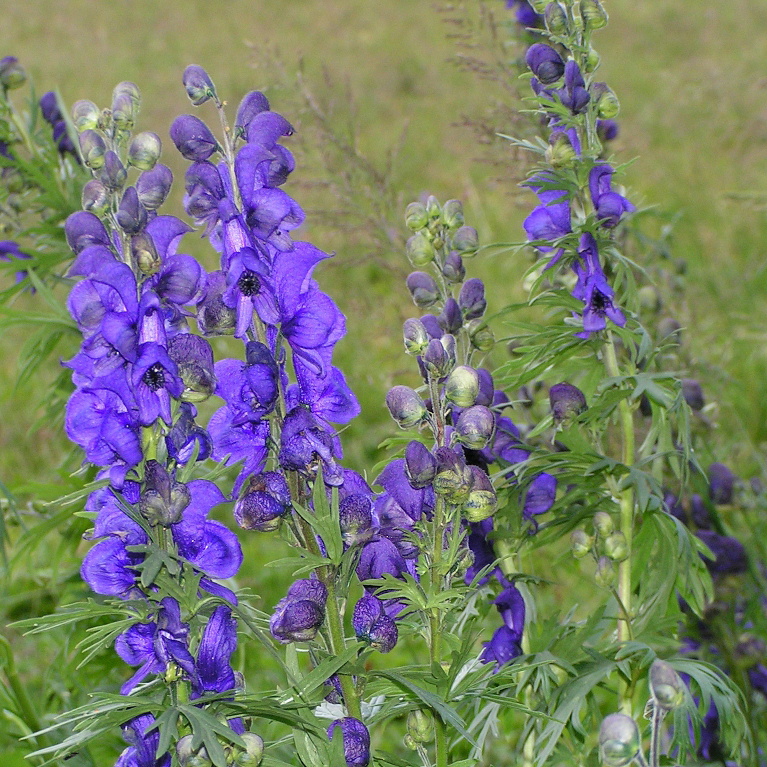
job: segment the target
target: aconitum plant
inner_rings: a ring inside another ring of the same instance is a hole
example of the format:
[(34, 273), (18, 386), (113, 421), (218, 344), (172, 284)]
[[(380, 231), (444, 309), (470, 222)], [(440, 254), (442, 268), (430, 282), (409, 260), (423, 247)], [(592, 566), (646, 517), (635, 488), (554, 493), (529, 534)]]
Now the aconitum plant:
[[(488, 250), (458, 200), (426, 196), (405, 208), (407, 275), (402, 295), (411, 299), (394, 385), (379, 397), (399, 429), (377, 467), (345, 466), (342, 430), (361, 410), (335, 355), (347, 323), (321, 273), (329, 253), (299, 237), (307, 214), (287, 190), (297, 163), (289, 147), (294, 127), (259, 90), (245, 94), (232, 117), (206, 69), (191, 64), (181, 79), (195, 112), (175, 118), (168, 135), (184, 161), (184, 220), (161, 212), (175, 179), (161, 160), (162, 132), (136, 131), (141, 96), (135, 83), (120, 82), (107, 109), (82, 99), (72, 109), (73, 136), (55, 98), (45, 95), (41, 109), (56, 132), (57, 162), (72, 164), (72, 149), (91, 177), (81, 183), (82, 209), (66, 218), (68, 329), (77, 333), (78, 350), (62, 363), (72, 378), (64, 429), (81, 452), (83, 485), (67, 500), (89, 524), (78, 572), (93, 595), (61, 613), (26, 624), (35, 631), (84, 621), (91, 633), (86, 659), (109, 655), (118, 680), (50, 727), (29, 722), (42, 739), (34, 758), (69, 759), (121, 733), (117, 767), (452, 765), (662, 764), (698, 757), (752, 759), (759, 702), (744, 707), (740, 689), (766, 694), (759, 600), (733, 598), (732, 577), (763, 582), (762, 569), (725, 525), (717, 510), (745, 500), (742, 483), (721, 463), (700, 467), (691, 420), (704, 406), (702, 389), (664, 369), (669, 343), (644, 326), (643, 268), (624, 252), (639, 211), (621, 185), (628, 174), (605, 150), (619, 102), (600, 80), (591, 37), (608, 19), (598, 0), (506, 3), (532, 40), (524, 57), (531, 109), (542, 126), (538, 142), (517, 141), (534, 156), (534, 167), (520, 183), (529, 204), (512, 256), (531, 262), (519, 275), (529, 299), (506, 307), (492, 307), (485, 282), (469, 270)], [(9, 241), (3, 251), (36, 273), (36, 255)], [(17, 61), (0, 59), (0, 82), (7, 91), (18, 81)], [(185, 252), (196, 228), (207, 252), (199, 260)], [(262, 564), (287, 572), (276, 590)]]

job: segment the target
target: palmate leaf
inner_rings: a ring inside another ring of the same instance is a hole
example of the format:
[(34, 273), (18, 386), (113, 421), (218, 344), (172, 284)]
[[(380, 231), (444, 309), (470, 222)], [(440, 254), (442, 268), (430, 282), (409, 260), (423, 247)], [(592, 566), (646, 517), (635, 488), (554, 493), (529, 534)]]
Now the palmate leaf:
[[(356, 658), (361, 649), (366, 646), (362, 643), (354, 643), (337, 656), (329, 656), (319, 664), (307, 675), (300, 677), (297, 690), (304, 700), (313, 692), (325, 684), (330, 677), (338, 672), (342, 667)], [(293, 695), (290, 690), (281, 697), (284, 702), (289, 702)]]

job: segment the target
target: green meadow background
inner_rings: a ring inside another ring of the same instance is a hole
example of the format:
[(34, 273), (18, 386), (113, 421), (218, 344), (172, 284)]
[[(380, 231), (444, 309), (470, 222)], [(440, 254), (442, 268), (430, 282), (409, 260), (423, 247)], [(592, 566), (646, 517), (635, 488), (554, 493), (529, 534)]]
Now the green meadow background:
[[(422, 0), (223, 0), (219, 2), (135, 0), (36, 0), (4, 7), (0, 55), (17, 55), (32, 77), (39, 93), (57, 88), (67, 104), (86, 98), (108, 107), (115, 83), (131, 79), (142, 89), (143, 105), (137, 128), (156, 131), (166, 143), (163, 158), (181, 181), (185, 165), (166, 135), (174, 116), (192, 111), (181, 83), (182, 70), (190, 62), (205, 66), (233, 112), (243, 93), (255, 88), (266, 91), (273, 107), (298, 128), (290, 144), (299, 163), (286, 188), (307, 211), (307, 223), (295, 235), (337, 255), (318, 269), (318, 280), (347, 314), (349, 334), (337, 347), (337, 360), (363, 405), (363, 413), (343, 435), (348, 465), (364, 472), (386, 456), (377, 446), (396, 431), (382, 403), (390, 385), (414, 381), (414, 366), (402, 351), (401, 323), (416, 312), (405, 289), (403, 206), (425, 194), (461, 199), (482, 243), (523, 241), (522, 222), (536, 198), (519, 187), (529, 162), (493, 133), (526, 131), (515, 84), (502, 76), (522, 49), (502, 45), (508, 13), (502, 0), (439, 3)], [(767, 424), (767, 3), (751, 0), (708, 2), (701, 0), (603, 0), (611, 21), (593, 40), (602, 58), (600, 74), (621, 99), (620, 135), (611, 148), (617, 162), (631, 162), (622, 177), (635, 204), (654, 207), (647, 219), (648, 234), (663, 235), (673, 259), (686, 262), (683, 297), (662, 307), (661, 316), (676, 317), (685, 327), (685, 374), (702, 378), (721, 456), (744, 476), (762, 473)], [(61, 358), (73, 355), (76, 341), (64, 342), (30, 386), (16, 387), (17, 357), (25, 336), (14, 329), (0, 339), (0, 482), (26, 499), (35, 485), (55, 483), (80, 462), (65, 440), (61, 420), (39, 418)], [(530, 256), (506, 252), (466, 261), (469, 274), (487, 280), (490, 312), (524, 297), (521, 280)], [(37, 570), (39, 553), (14, 588), (2, 595), (5, 619), (52, 609), (62, 590), (49, 588), (49, 571)], [(58, 658), (51, 646), (36, 649), (15, 637), (28, 669), (36, 666), (35, 653)], [(213, 269), (216, 258), (195, 233), (184, 244)], [(181, 182), (167, 212), (181, 213)], [(76, 563), (64, 567), (73, 589), (78, 589)], [(500, 344), (491, 365), (504, 362), (506, 344)], [(62, 662), (72, 671), (75, 662), (70, 646)], [(498, 339), (508, 334), (500, 321), (493, 326)], [(34, 309), (35, 296), (23, 296), (21, 305)], [(267, 592), (273, 575), (258, 583)], [(206, 106), (196, 113), (213, 119)]]

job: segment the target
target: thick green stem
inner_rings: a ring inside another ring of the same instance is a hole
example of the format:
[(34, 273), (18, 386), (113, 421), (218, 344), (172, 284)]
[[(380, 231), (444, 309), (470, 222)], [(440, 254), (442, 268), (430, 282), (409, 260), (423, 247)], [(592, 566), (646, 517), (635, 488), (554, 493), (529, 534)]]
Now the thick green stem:
[[(634, 495), (632, 486), (626, 486), (620, 493), (620, 521), (619, 528), (625, 538), (627, 555), (618, 565), (618, 586), (617, 591), (622, 608), (617, 625), (617, 637), (620, 644), (629, 641), (631, 637), (632, 596), (631, 573), (633, 532), (634, 526)], [(635, 440), (632, 407), (625, 397), (619, 404), (619, 417), (622, 441), (622, 463), (627, 467), (632, 467), (635, 459)], [(612, 334), (608, 334), (608, 339), (604, 349), (604, 361), (608, 375), (616, 378), (621, 375)], [(631, 683), (627, 682), (622, 689), (621, 704), (623, 712), (630, 716), (631, 710)]]
[(651, 730), (650, 761), (650, 767), (659, 767), (660, 742), (661, 730), (661, 726), (666, 713), (664, 710), (657, 705), (653, 705), (653, 710)]

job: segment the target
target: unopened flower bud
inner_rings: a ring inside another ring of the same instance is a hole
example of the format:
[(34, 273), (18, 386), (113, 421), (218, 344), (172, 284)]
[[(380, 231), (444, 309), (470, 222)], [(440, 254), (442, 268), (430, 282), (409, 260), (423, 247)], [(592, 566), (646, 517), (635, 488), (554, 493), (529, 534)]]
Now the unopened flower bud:
[(409, 736), (417, 743), (430, 743), (434, 738), (434, 725), (433, 718), (428, 711), (417, 709), (409, 713), (407, 719), (407, 731)]
[(476, 370), (467, 366), (458, 366), (452, 370), (445, 383), (445, 395), (446, 399), (459, 407), (464, 408), (470, 407), (474, 405), (479, 392), (479, 378)]
[(613, 563), (607, 556), (603, 556), (598, 559), (595, 577), (595, 582), (599, 585), (605, 587), (609, 587), (614, 584), (616, 576)]
[(605, 27), (608, 21), (608, 16), (606, 11), (598, 0), (581, 0), (580, 5), (580, 11), (583, 22), (586, 29), (593, 30), (599, 29)]
[(614, 531), (614, 526), (612, 518), (609, 513), (601, 511), (595, 513), (593, 520), (594, 529), (600, 537), (605, 538)]
[(441, 447), (434, 452), (437, 460), (437, 472), (433, 484), (434, 492), (446, 498), (449, 503), (457, 504), (464, 504), (468, 499), (471, 488), (474, 482), (474, 478), (470, 468), (466, 465), (464, 460), (452, 449), (448, 447)]
[(327, 730), (328, 738), (332, 739), (335, 728), (340, 728), (342, 733), (345, 763), (347, 767), (367, 767), (370, 761), (370, 736), (366, 726), (358, 719), (351, 717), (347, 717), (334, 721)]
[(432, 339), (427, 346), (422, 355), (422, 361), (427, 374), (434, 378), (442, 378), (448, 374), (452, 368), (450, 357), (440, 339)]
[(614, 140), (617, 136), (619, 132), (619, 128), (617, 122), (613, 120), (598, 120), (596, 125), (598, 137), (602, 143)]
[(137, 192), (134, 186), (129, 186), (125, 190), (121, 199), (116, 216), (119, 225), (127, 234), (136, 234), (142, 231), (146, 227), (147, 221), (147, 212), (139, 201)]
[(584, 557), (592, 550), (593, 542), (593, 538), (587, 534), (584, 530), (574, 530), (570, 537), (571, 551), (573, 555), (576, 559), (580, 559)]
[(566, 12), (559, 2), (549, 2), (544, 11), (545, 26), (551, 35), (561, 35), (565, 33), (567, 29), (567, 17)]
[(112, 247), (111, 240), (103, 224), (95, 214), (85, 211), (79, 211), (70, 215), (67, 219), (64, 226), (66, 241), (75, 254), (79, 254), (84, 249), (93, 245), (101, 245), (108, 248)]
[(131, 237), (131, 253), (133, 262), (138, 268), (141, 273), (146, 276), (150, 276), (157, 273), (160, 269), (162, 265), (162, 261), (158, 253), (152, 237), (145, 232), (139, 232)]
[(437, 317), (439, 325), (445, 333), (455, 334), (459, 331), (463, 324), (463, 319), (461, 311), (457, 302), (454, 298), (450, 297), (446, 300), (442, 311)]
[(140, 203), (148, 210), (157, 210), (166, 199), (172, 185), (173, 177), (171, 170), (165, 165), (157, 164), (150, 170), (146, 170), (140, 174), (135, 184)]
[(95, 129), (98, 125), (100, 113), (96, 104), (88, 100), (77, 100), (72, 107), (72, 117), (74, 125), (79, 132)]
[(584, 71), (587, 73), (593, 73), (598, 67), (600, 63), (600, 56), (594, 48), (589, 48), (584, 65)]
[(411, 486), (417, 489), (426, 487), (432, 483), (437, 471), (437, 461), (435, 457), (423, 443), (413, 439), (405, 448), (404, 465), (406, 475)]
[(577, 159), (577, 154), (568, 135), (563, 130), (552, 132), (546, 152), (545, 156), (547, 161), (556, 169), (567, 168), (573, 167)]
[(537, 43), (530, 46), (525, 57), (527, 65), (539, 81), (545, 85), (553, 84), (563, 76), (565, 69), (565, 64), (559, 53), (552, 47), (543, 43)]
[(492, 331), (486, 324), (480, 322), (469, 329), (470, 340), (473, 347), (480, 351), (488, 351), (492, 349), (495, 343), (495, 337)]
[(255, 733), (247, 732), (240, 736), (245, 743), (245, 750), (238, 751), (233, 762), (234, 767), (257, 767), (263, 762), (264, 744), (263, 739)]
[(443, 275), (450, 283), (459, 283), (463, 281), (465, 277), (465, 269), (462, 258), (457, 251), (451, 251), (446, 257), (441, 269)]
[(711, 501), (715, 504), (722, 504), (724, 505), (732, 503), (736, 476), (727, 466), (721, 463), (713, 463), (708, 467), (709, 481), (709, 494)]
[(635, 721), (625, 714), (616, 713), (607, 716), (601, 723), (599, 737), (599, 744), (600, 756), (604, 764), (608, 767), (627, 767), (637, 755), (641, 745), (639, 731)]
[(149, 131), (145, 131), (135, 135), (130, 144), (128, 150), (127, 157), (129, 164), (140, 170), (147, 171), (152, 169), (155, 165), (161, 153), (161, 139), (154, 133)]
[(435, 303), (440, 297), (439, 289), (435, 281), (428, 273), (417, 271), (408, 275), (406, 282), (407, 287), (411, 294), (414, 303), (420, 308), (427, 308)]
[(669, 711), (679, 707), (683, 703), (685, 686), (681, 678), (674, 668), (666, 661), (657, 659), (652, 662), (649, 674), (649, 687), (655, 704), (663, 710)]
[(170, 136), (180, 153), (187, 159), (196, 162), (206, 160), (218, 149), (218, 144), (213, 134), (203, 121), (192, 115), (181, 115), (175, 119), (170, 128)]
[(137, 104), (128, 92), (121, 91), (115, 95), (112, 105), (112, 119), (116, 128), (123, 131), (131, 131), (134, 127), (137, 114)]
[(445, 202), (442, 211), (442, 222), (450, 231), (455, 230), (464, 225), (464, 216), (462, 204), (460, 200), (451, 199)]
[(628, 555), (628, 547), (625, 535), (619, 531), (615, 531), (607, 536), (604, 541), (604, 551), (606, 556), (614, 562), (620, 562), (626, 559)]
[(468, 522), (477, 523), (489, 518), (493, 515), (497, 507), (497, 496), (489, 477), (480, 467), (472, 465), (469, 469), (472, 475), (472, 485), (467, 499), (461, 507), (461, 512)]
[(82, 132), (79, 137), (80, 148), (84, 163), (89, 167), (95, 170), (102, 168), (106, 151), (106, 144), (101, 134), (94, 130), (88, 129)]
[(427, 214), (430, 223), (437, 223), (441, 218), (442, 210), (438, 200), (434, 195), (430, 195), (427, 200), (425, 207)]
[(428, 238), (423, 234), (419, 232), (408, 239), (406, 247), (406, 254), (411, 264), (417, 267), (425, 266), (433, 261), (435, 254), (434, 247)]
[(415, 232), (426, 227), (428, 223), (428, 217), (426, 208), (421, 202), (410, 202), (406, 208), (405, 215), (405, 223), (408, 228)]
[(204, 746), (195, 751), (192, 749), (193, 735), (186, 735), (179, 739), (176, 745), (176, 751), (180, 767), (212, 767), (213, 765)]
[(123, 186), (127, 178), (127, 171), (116, 153), (109, 149), (104, 155), (104, 161), (99, 178), (104, 185), (111, 191), (119, 191)]
[(695, 411), (701, 410), (705, 404), (705, 400), (700, 382), (694, 379), (682, 379), (681, 384), (683, 398), (691, 409)]
[(245, 136), (249, 125), (258, 114), (270, 110), (270, 106), (268, 100), (264, 94), (259, 91), (251, 91), (245, 95), (241, 101), (236, 114), (235, 123), (235, 128), (240, 135)]
[(250, 477), (234, 507), (234, 516), (239, 526), (245, 529), (266, 532), (276, 530), (279, 526), (281, 517), (289, 511), (291, 506), (290, 490), (282, 474), (277, 472), (261, 472)]
[(480, 405), (475, 405), (462, 411), (456, 424), (456, 431), (460, 442), (471, 449), (479, 450), (485, 447), (492, 437), (495, 431), (495, 418), (492, 412), (487, 407)]
[(201, 67), (197, 65), (188, 65), (185, 69), (182, 77), (182, 81), (188, 96), (193, 105), (198, 106), (204, 103), (215, 96), (215, 88), (212, 81), (205, 70)]
[(0, 83), (4, 89), (9, 90), (19, 88), (26, 82), (27, 76), (25, 70), (16, 57), (12, 56), (7, 56), (0, 59)]
[(411, 318), (405, 321), (403, 328), (403, 335), (405, 348), (407, 353), (417, 355), (421, 354), (429, 343), (430, 338), (422, 322), (415, 318)]
[(477, 230), (473, 227), (469, 226), (461, 226), (452, 237), (452, 248), (459, 252), (464, 258), (474, 256), (479, 245)]
[(105, 212), (109, 206), (110, 200), (110, 196), (108, 191), (102, 183), (96, 179), (92, 179), (85, 184), (82, 191), (81, 200), (82, 208), (99, 216)]
[(402, 429), (407, 429), (419, 425), (426, 416), (427, 412), (424, 402), (413, 388), (402, 385), (398, 385), (390, 389), (386, 396), (386, 403), (392, 417)]
[(372, 502), (368, 496), (360, 494), (352, 494), (343, 499), (339, 505), (339, 524), (344, 542), (348, 546), (356, 545), (365, 542), (371, 538), (373, 533), (373, 527)]
[(587, 405), (585, 396), (582, 391), (575, 386), (565, 382), (562, 382), (551, 387), (549, 394), (550, 407), (555, 424), (559, 425), (568, 422), (587, 409)]
[(214, 360), (213, 351), (209, 343), (205, 338), (189, 333), (182, 333), (173, 337), (168, 344), (168, 355), (178, 367), (178, 374), (185, 386), (181, 396), (182, 401), (197, 403), (204, 401), (213, 394), (216, 384), (216, 378), (214, 372)]
[(590, 88), (591, 97), (593, 102), (597, 104), (597, 113), (599, 118), (604, 119), (613, 119), (620, 113), (620, 104), (616, 95), (605, 82), (595, 82)]

